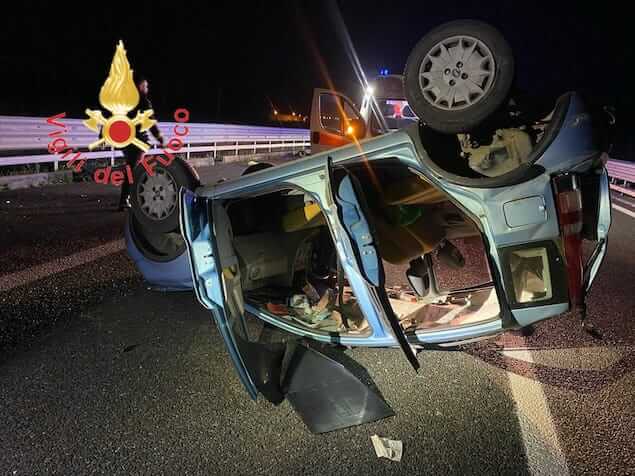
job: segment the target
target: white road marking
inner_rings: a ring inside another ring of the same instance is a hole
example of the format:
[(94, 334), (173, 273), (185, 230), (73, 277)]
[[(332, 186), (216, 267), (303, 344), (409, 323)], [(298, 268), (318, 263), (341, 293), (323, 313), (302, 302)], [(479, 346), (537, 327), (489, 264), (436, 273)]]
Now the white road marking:
[[(566, 460), (558, 439), (557, 433), (541, 383), (536, 380), (518, 375), (512, 372), (508, 372), (511, 391), (516, 403), (519, 423), (528, 462), (528, 469), (532, 475), (570, 475)], [(529, 350), (518, 351), (516, 357), (528, 362), (534, 362)]]
[(0, 292), (10, 290), (16, 287), (22, 286), (43, 278), (80, 266), (125, 249), (125, 243), (123, 239), (108, 242), (102, 245), (75, 253), (43, 264), (34, 266), (28, 269), (5, 275), (0, 276)]
[[(531, 357), (533, 358), (531, 363), (535, 363), (558, 369), (595, 370), (605, 370), (614, 365), (623, 358), (625, 354), (635, 349), (633, 346), (592, 346), (588, 347), (571, 347), (547, 349), (533, 349)], [(522, 360), (527, 356), (526, 349), (510, 349), (501, 351), (504, 356)]]
[(618, 205), (613, 204), (612, 207), (612, 208), (625, 214), (631, 217), (631, 218), (635, 218), (635, 212), (629, 210), (625, 208)]

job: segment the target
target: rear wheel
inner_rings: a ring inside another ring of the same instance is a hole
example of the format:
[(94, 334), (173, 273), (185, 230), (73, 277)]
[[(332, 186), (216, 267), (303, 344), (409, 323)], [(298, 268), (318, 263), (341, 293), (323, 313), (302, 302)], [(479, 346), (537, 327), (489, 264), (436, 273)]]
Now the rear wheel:
[(486, 23), (474, 20), (458, 20), (441, 25), (425, 35), (413, 49), (408, 59), (404, 74), (405, 93), (409, 104), (420, 119), (432, 129), (446, 133), (467, 132), (482, 122), (503, 104), (508, 97), (514, 74), (514, 61), (510, 46), (498, 31)]

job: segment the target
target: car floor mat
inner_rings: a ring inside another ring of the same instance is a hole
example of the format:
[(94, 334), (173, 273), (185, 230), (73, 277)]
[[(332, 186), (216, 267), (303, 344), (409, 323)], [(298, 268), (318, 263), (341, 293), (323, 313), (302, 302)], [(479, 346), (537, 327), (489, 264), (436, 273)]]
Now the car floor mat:
[(371, 387), (360, 380), (343, 365), (320, 352), (304, 345), (297, 345), (285, 373), (285, 381), (283, 385), (286, 397), (312, 433), (323, 433), (371, 422), (394, 415), (393, 410)]

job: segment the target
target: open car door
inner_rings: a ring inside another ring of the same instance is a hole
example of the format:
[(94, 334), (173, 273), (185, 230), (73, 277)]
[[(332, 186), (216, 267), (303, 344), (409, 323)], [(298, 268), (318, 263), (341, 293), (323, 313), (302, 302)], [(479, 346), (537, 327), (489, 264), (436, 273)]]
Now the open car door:
[(318, 153), (333, 148), (342, 146), (365, 137), (367, 132), (367, 126), (359, 111), (349, 98), (334, 91), (319, 88), (314, 90), (312, 103), (310, 124), (311, 128), (311, 141), (312, 153)]
[[(236, 368), (239, 378), (252, 399), (256, 399), (258, 391), (248, 371), (239, 349), (239, 339), (236, 334), (236, 326), (241, 326), (240, 332), (246, 333), (246, 327), (240, 309), (232, 309), (228, 301), (226, 294), (228, 290), (224, 284), (223, 274), (229, 276), (232, 266), (228, 263), (226, 274), (221, 264), (221, 257), (216, 238), (212, 232), (214, 225), (211, 221), (213, 214), (212, 203), (197, 196), (189, 190), (181, 189), (179, 204), (184, 212), (180, 213), (181, 225), (181, 230), (187, 244), (189, 254), (195, 293), (197, 298), (201, 304), (211, 311), (220, 334), (225, 342), (232, 362)], [(202, 254), (206, 257), (203, 260), (193, 258)]]
[(415, 370), (420, 367), (414, 350), (408, 342), (400, 323), (391, 306), (385, 288), (385, 275), (382, 260), (377, 248), (377, 239), (371, 216), (359, 183), (356, 177), (343, 167), (333, 167), (329, 158), (329, 174), (332, 197), (337, 206), (337, 216), (348, 236), (357, 262), (366, 282), (373, 290), (379, 304), (371, 307), (380, 311), (379, 321), (387, 335), (392, 334)]
[[(394, 413), (383, 399), (341, 364), (308, 346), (291, 344), (292, 353), (282, 380), (281, 373), (288, 344), (266, 344), (250, 341), (244, 316), (245, 306), (240, 285), (240, 269), (231, 242), (231, 223), (223, 206), (216, 201), (182, 189), (180, 193), (180, 223), (190, 259), (195, 293), (202, 305), (210, 310), (240, 380), (253, 400), (260, 393), (273, 403), (278, 405), (286, 396), (312, 432), (319, 433), (361, 424), (390, 416)], [(346, 224), (356, 248), (363, 257), (363, 270), (373, 284), (383, 286), (383, 268), (378, 260), (373, 261), (371, 256), (374, 245), (362, 208), (357, 199), (352, 178), (345, 175), (338, 183), (336, 198), (342, 219)], [(408, 353), (413, 365), (418, 363), (396, 322), (398, 341)], [(385, 291), (381, 287), (380, 299), (387, 301)], [(393, 322), (388, 315), (388, 330)]]
[(237, 258), (231, 244), (231, 226), (225, 209), (217, 204), (213, 200), (198, 196), (186, 189), (181, 189), (179, 203), (181, 208), (180, 219), (181, 230), (188, 249), (195, 293), (200, 303), (210, 310), (240, 380), (252, 399), (256, 399), (259, 392), (273, 403), (280, 403), (284, 398), (280, 385), (280, 371), (285, 349), (283, 344), (262, 344), (250, 341), (246, 324), (243, 297), (240, 287), (240, 271)]

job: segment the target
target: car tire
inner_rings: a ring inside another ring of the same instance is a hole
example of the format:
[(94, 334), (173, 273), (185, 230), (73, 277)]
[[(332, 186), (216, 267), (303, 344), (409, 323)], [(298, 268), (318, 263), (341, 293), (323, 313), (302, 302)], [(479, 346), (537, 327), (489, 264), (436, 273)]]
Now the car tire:
[(153, 232), (170, 232), (177, 229), (179, 225), (178, 218), (178, 194), (181, 186), (194, 191), (200, 184), (196, 173), (186, 162), (176, 157), (171, 164), (166, 166), (157, 161), (148, 161), (148, 165), (153, 168), (153, 175), (148, 174), (147, 170), (139, 163), (134, 170), (134, 181), (131, 187), (130, 200), (132, 211), (141, 226)]
[(165, 233), (147, 230), (139, 222), (133, 213), (128, 213), (124, 231), (127, 250), (129, 256), (134, 262), (136, 267), (146, 282), (155, 289), (167, 291), (190, 290), (193, 286), (189, 259), (184, 241), (179, 232), (175, 231)]
[(274, 165), (270, 163), (264, 162), (255, 162), (257, 163), (253, 163), (246, 168), (241, 174), (242, 176), (262, 170), (273, 167)]
[(467, 132), (484, 121), (507, 100), (514, 76), (514, 61), (511, 48), (500, 32), (489, 24), (475, 20), (459, 20), (443, 24), (431, 31), (418, 42), (409, 56), (404, 73), (404, 88), (408, 103), (424, 124), (437, 131), (444, 133), (456, 133)]

